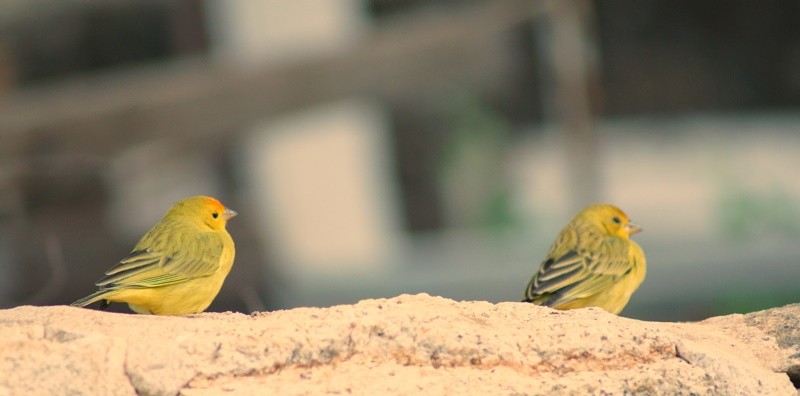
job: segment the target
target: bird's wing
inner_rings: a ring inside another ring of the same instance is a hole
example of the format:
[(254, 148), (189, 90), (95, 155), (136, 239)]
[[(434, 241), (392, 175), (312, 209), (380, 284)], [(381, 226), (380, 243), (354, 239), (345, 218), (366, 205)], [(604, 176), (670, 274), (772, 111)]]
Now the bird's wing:
[(154, 248), (150, 248), (134, 251), (115, 266), (107, 271), (105, 277), (95, 284), (105, 288), (130, 287), (158, 287), (183, 282), (188, 280), (213, 274), (219, 269), (223, 248), (223, 239), (218, 233), (203, 233), (184, 244), (183, 249), (170, 253)]
[(593, 254), (584, 250), (571, 250), (559, 257), (549, 259), (543, 263), (531, 284), (528, 294), (529, 298), (549, 294), (546, 305), (560, 305), (577, 299), (589, 297), (607, 289), (631, 269), (625, 254), (609, 254), (608, 249), (602, 249), (605, 253)]

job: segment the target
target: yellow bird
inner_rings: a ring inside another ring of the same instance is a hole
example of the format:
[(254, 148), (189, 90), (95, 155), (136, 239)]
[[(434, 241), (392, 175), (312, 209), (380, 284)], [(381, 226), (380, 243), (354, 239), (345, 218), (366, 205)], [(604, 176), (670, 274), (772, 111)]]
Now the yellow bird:
[(642, 230), (620, 209), (610, 204), (596, 204), (587, 207), (577, 214), (559, 234), (542, 264), (527, 286), (524, 301), (564, 310), (586, 307), (600, 307), (613, 314), (619, 314), (627, 304), (631, 296), (644, 280), (646, 271), (646, 260), (642, 248), (628, 237)]
[(101, 300), (101, 309), (113, 302), (127, 303), (133, 311), (143, 314), (168, 315), (182, 315), (201, 312), (207, 309), (218, 293), (233, 264), (235, 253), (234, 243), (226, 228), (227, 221), (236, 215), (235, 211), (228, 209), (212, 197), (198, 196), (182, 200), (173, 205), (159, 222), (142, 237), (128, 256), (106, 272), (104, 277), (97, 282), (98, 291), (71, 304), (80, 308)]

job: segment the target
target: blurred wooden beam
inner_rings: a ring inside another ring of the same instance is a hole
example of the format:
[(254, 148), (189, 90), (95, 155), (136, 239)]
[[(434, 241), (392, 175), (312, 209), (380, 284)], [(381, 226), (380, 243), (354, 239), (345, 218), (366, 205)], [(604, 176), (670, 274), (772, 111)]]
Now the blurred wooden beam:
[(571, 210), (578, 210), (590, 202), (594, 202), (601, 198), (599, 138), (594, 126), (599, 87), (599, 63), (596, 52), (597, 46), (593, 23), (595, 19), (594, 4), (588, 0), (556, 1), (547, 3), (548, 9), (543, 22), (537, 26), (534, 39), (538, 40), (548, 67), (544, 74), (549, 77), (549, 89), (544, 89), (545, 103), (549, 105), (550, 118), (559, 124), (568, 152), (564, 153), (570, 184)]
[(328, 58), (302, 61), (295, 64), (244, 71), (230, 65), (207, 58), (196, 58), (72, 80), (19, 92), (0, 103), (0, 139), (4, 152), (37, 152), (41, 146), (50, 151), (63, 151), (106, 157), (131, 144), (159, 136), (170, 136), (180, 140), (201, 142), (225, 138), (230, 131), (271, 115), (321, 101), (361, 94), (383, 97), (410, 97), (434, 87), (466, 86), (474, 87), (492, 80), (511, 61), (502, 44), (509, 29), (534, 16), (537, 9), (530, 0), (508, 0), (501, 2), (485, 2), (453, 12), (450, 8), (435, 12), (428, 10), (382, 25), (351, 50)]

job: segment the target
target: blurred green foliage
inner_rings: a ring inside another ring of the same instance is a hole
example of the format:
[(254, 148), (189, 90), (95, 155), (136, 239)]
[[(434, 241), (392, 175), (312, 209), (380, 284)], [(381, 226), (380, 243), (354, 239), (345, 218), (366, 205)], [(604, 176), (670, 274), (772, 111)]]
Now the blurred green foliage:
[(800, 208), (794, 198), (784, 189), (777, 186), (767, 191), (754, 191), (735, 186), (724, 188), (719, 201), (719, 221), (722, 234), (730, 239), (741, 240), (749, 238), (779, 237), (796, 238), (800, 233)]
[(451, 225), (485, 228), (489, 230), (502, 230), (519, 225), (518, 217), (514, 214), (508, 176), (508, 157), (511, 127), (505, 118), (475, 96), (470, 94), (455, 95), (451, 111), (451, 130), (445, 143), (441, 157), (439, 176), (449, 214)]

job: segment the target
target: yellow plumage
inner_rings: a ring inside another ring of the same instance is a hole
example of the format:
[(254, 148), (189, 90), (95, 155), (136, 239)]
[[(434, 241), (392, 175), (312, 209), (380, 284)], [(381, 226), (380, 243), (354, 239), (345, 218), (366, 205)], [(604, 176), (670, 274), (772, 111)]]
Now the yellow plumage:
[(586, 307), (599, 307), (617, 315), (623, 310), (633, 293), (643, 281), (646, 273), (646, 261), (642, 248), (628, 237), (642, 229), (633, 224), (622, 210), (610, 204), (596, 204), (586, 208), (576, 215), (559, 234), (538, 271), (532, 278), (527, 287), (524, 301), (563, 310)]
[(139, 241), (128, 256), (106, 272), (104, 277), (97, 282), (98, 291), (71, 304), (82, 307), (101, 300), (104, 308), (111, 302), (127, 303), (133, 311), (144, 314), (167, 315), (182, 315), (204, 311), (216, 297), (233, 264), (235, 253), (234, 242), (226, 230), (227, 221), (237, 214), (212, 197), (197, 196), (183, 200), (173, 205), (158, 224), (148, 231)]

